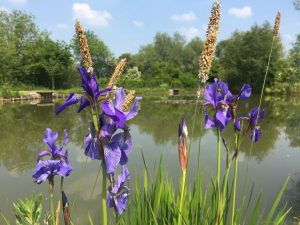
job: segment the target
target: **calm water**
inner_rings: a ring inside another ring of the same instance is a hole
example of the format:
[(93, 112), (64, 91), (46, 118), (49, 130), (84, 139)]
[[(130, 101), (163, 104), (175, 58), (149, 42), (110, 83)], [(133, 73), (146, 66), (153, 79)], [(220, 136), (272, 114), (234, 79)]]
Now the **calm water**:
[[(54, 110), (59, 104), (43, 106), (26, 104), (12, 104), (0, 106), (0, 208), (9, 219), (13, 220), (12, 207), (12, 202), (20, 198), (27, 196), (33, 192), (44, 194), (45, 208), (49, 205), (47, 184), (38, 185), (33, 183), (31, 175), (36, 164), (36, 153), (44, 149), (43, 138), (44, 129), (48, 127), (59, 132), (61, 139), (63, 129), (69, 129), (70, 141), (67, 145), (73, 170), (72, 174), (65, 180), (65, 190), (71, 202), (78, 196), (75, 208), (71, 209), (75, 224), (87, 224), (87, 210), (98, 219), (100, 189), (99, 180), (92, 196), (92, 189), (99, 167), (99, 161), (88, 161), (85, 169), (85, 158), (83, 154), (83, 137), (87, 131), (87, 122), (89, 118), (89, 110), (76, 114), (77, 107), (71, 107), (58, 116), (54, 116)], [(298, 97), (288, 97), (286, 98), (266, 98), (263, 104), (266, 112), (266, 116), (262, 124), (263, 136), (250, 152), (250, 143), (247, 136), (243, 140), (239, 161), (239, 189), (241, 194), (245, 189), (248, 193), (253, 183), (255, 183), (254, 193), (256, 196), (263, 191), (263, 206), (268, 209), (286, 178), (290, 176), (291, 180), (283, 199), (293, 208), (290, 218), (300, 214), (300, 101)], [(195, 106), (190, 104), (185, 105), (163, 104), (144, 96), (139, 114), (131, 123), (134, 148), (129, 163), (129, 168), (134, 177), (142, 176), (143, 164), (140, 151), (144, 152), (148, 165), (153, 169), (162, 154), (166, 170), (174, 182), (178, 182), (180, 172), (177, 153), (177, 128), (181, 117), (185, 116), (191, 129), (191, 122)], [(197, 156), (199, 147), (199, 139), (201, 136), (201, 169), (207, 181), (215, 171), (216, 157), (216, 132), (212, 130), (204, 130), (201, 135), (200, 128), (200, 116), (198, 116), (195, 134), (192, 139), (192, 156), (190, 162), (190, 171), (189, 178), (193, 179), (197, 165)], [(232, 134), (232, 128), (228, 127), (222, 134), (231, 148), (233, 143)], [(244, 113), (256, 105), (258, 98), (240, 106)], [(226, 153), (223, 148), (223, 168), (225, 168)]]

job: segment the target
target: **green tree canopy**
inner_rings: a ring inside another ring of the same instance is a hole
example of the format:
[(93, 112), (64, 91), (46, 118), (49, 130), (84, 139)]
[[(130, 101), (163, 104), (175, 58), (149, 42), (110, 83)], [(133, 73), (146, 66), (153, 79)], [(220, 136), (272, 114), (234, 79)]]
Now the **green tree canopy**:
[(0, 11), (0, 64), (0, 82), (8, 82), (13, 84), (39, 85), (51, 88), (51, 78), (58, 78), (57, 87), (66, 87), (60, 83), (63, 81), (67, 83), (65, 78), (73, 64), (72, 56), (69, 48), (66, 44), (59, 42), (55, 42), (50, 39), (47, 31), (40, 31), (34, 22), (34, 17), (31, 15), (21, 11), (11, 11), (13, 12)]
[[(240, 88), (241, 83), (250, 83), (255, 91), (260, 90), (262, 85), (272, 41), (273, 35), (272, 27), (267, 22), (261, 26), (255, 24), (249, 31), (243, 32), (234, 32), (232, 36), (227, 40), (221, 42), (218, 51), (220, 63), (223, 68), (225, 79), (236, 89)], [(279, 73), (278, 62), (284, 57), (283, 46), (280, 38), (276, 38), (274, 44), (272, 56), (270, 64), (270, 68), (267, 81), (267, 86), (273, 83), (277, 74)]]
[(197, 84), (197, 80), (198, 62), (199, 57), (202, 47), (202, 41), (198, 38), (196, 38), (187, 43), (183, 36), (176, 32), (172, 37), (166, 33), (157, 33), (152, 43), (142, 47), (137, 54), (131, 57), (136, 66), (138, 66), (142, 73), (142, 79), (147, 80), (146, 84), (151, 84), (156, 86), (162, 84), (168, 84), (166, 85), (181, 87), (179, 86), (192, 87), (191, 83), (195, 81), (195, 87)]
[(292, 75), (291, 81), (299, 81), (300, 79), (300, 34), (299, 34), (294, 44), (293, 43), (293, 47), (290, 51), (289, 56), (289, 61), (291, 64), (292, 68), (291, 77)]

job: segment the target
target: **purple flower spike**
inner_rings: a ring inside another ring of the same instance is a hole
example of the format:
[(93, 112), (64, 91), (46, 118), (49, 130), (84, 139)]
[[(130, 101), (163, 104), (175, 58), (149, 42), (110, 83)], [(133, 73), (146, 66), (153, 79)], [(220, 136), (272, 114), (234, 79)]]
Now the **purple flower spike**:
[(232, 120), (232, 116), (230, 111), (229, 108), (230, 100), (232, 97), (232, 95), (228, 88), (227, 84), (221, 81), (222, 80), (215, 79), (214, 83), (205, 87), (204, 100), (204, 104), (206, 107), (210, 106), (213, 108), (214, 112), (213, 119), (210, 119), (207, 112), (205, 112), (205, 128), (207, 129), (213, 127), (219, 127), (221, 131), (223, 131), (228, 123)]
[(120, 162), (121, 156), (121, 150), (120, 150), (118, 142), (112, 142), (108, 144), (103, 144), (104, 152), (105, 159), (106, 169), (107, 174), (114, 174), (116, 169)]
[(63, 160), (52, 160), (48, 159), (50, 160), (40, 160), (37, 165), (32, 176), (35, 180), (36, 183), (40, 184), (48, 179), (50, 180), (51, 179), (56, 175), (61, 175), (59, 176), (65, 177), (69, 175), (72, 170), (72, 168), (68, 163)]
[(124, 128), (126, 121), (127, 121), (133, 118), (137, 115), (138, 109), (138, 102), (143, 98), (139, 97), (136, 97), (134, 101), (133, 105), (130, 110), (126, 112), (122, 112), (122, 107), (125, 102), (126, 96), (126, 94), (123, 88), (118, 88), (115, 94), (115, 98), (113, 102), (107, 100), (102, 103), (102, 109), (104, 113), (105, 114), (113, 120), (116, 124), (117, 128)]
[(125, 182), (129, 180), (130, 178), (130, 174), (126, 166), (123, 166), (121, 172), (118, 177), (118, 184), (114, 184), (113, 188), (110, 187), (107, 193), (107, 205), (109, 208), (113, 207), (115, 208), (119, 215), (121, 215), (127, 207), (128, 197), (128, 195), (130, 190), (126, 185), (125, 187)]
[(249, 98), (251, 96), (252, 90), (251, 86), (248, 84), (244, 84), (241, 89), (238, 95), (238, 99), (243, 100)]
[(265, 113), (263, 109), (258, 116), (258, 108), (254, 108), (248, 113), (248, 117), (239, 117), (236, 121), (234, 125), (236, 130), (240, 132), (241, 131), (241, 127), (240, 123), (242, 119), (243, 120), (247, 121), (247, 126), (246, 124), (245, 129), (247, 132), (250, 128), (251, 135), (251, 139), (253, 142), (257, 142), (262, 134), (259, 124), (260, 122), (263, 118)]
[(99, 85), (97, 82), (95, 74), (94, 73), (90, 79), (90, 77), (87, 71), (84, 67), (78, 67), (77, 69), (81, 75), (82, 81), (81, 85), (83, 89), (84, 94), (81, 96), (75, 96), (72, 92), (67, 99), (65, 103), (64, 103), (55, 110), (55, 113), (58, 114), (62, 111), (67, 107), (74, 104), (78, 103), (80, 99), (80, 105), (78, 111), (79, 112), (88, 106), (92, 105), (94, 108), (98, 101), (99, 97), (102, 96), (106, 95), (110, 90), (111, 92), (111, 88), (107, 88), (103, 90), (99, 90)]
[(64, 130), (64, 138), (63, 143), (59, 148), (56, 146), (56, 142), (58, 138), (58, 133), (56, 132), (51, 132), (53, 131), (49, 128), (47, 128), (44, 134), (44, 143), (50, 148), (47, 150), (41, 151), (38, 155), (38, 160), (43, 157), (45, 156), (49, 156), (53, 159), (62, 158), (66, 159), (67, 158), (66, 151), (63, 151), (64, 144), (65, 145), (68, 141), (68, 134), (67, 130)]
[[(68, 134), (67, 130), (64, 130), (64, 139), (62, 144), (59, 148), (55, 145), (58, 138), (58, 133), (53, 131), (49, 128), (47, 128), (44, 134), (44, 142), (50, 149), (42, 151), (38, 154), (37, 165), (32, 176), (35, 180), (35, 182), (39, 184), (43, 182), (47, 179), (52, 180), (55, 175), (59, 175), (65, 177), (69, 175), (72, 169), (68, 161), (68, 152), (63, 150), (64, 145), (68, 142)], [(42, 158), (46, 156), (50, 157), (50, 159), (45, 160)]]
[(89, 157), (93, 160), (98, 159), (96, 160), (101, 160), (101, 157), (99, 148), (98, 144), (98, 140), (96, 136), (96, 133), (95, 128), (93, 122), (90, 122), (90, 131), (86, 136), (85, 134), (84, 141), (85, 155)]
[(74, 93), (70, 93), (70, 94), (67, 98), (65, 102), (66, 103), (64, 103), (55, 110), (56, 115), (60, 113), (62, 111), (69, 106), (73, 105), (78, 103), (81, 97), (80, 96), (76, 96)]

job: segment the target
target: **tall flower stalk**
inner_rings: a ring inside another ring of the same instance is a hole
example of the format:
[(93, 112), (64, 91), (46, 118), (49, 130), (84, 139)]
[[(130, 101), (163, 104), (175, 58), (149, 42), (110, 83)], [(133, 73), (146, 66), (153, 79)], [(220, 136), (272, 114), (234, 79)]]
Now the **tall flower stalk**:
[(178, 136), (178, 152), (180, 165), (182, 172), (182, 181), (181, 185), (179, 209), (178, 220), (178, 225), (181, 225), (182, 221), (182, 211), (184, 198), (185, 192), (186, 181), (187, 175), (188, 155), (188, 132), (186, 123), (186, 119), (185, 121), (184, 117), (179, 125)]
[(37, 165), (32, 176), (37, 184), (40, 184), (47, 180), (48, 180), (49, 184), (50, 199), (51, 207), (52, 220), (52, 224), (56, 224), (56, 219), (58, 219), (55, 215), (53, 195), (54, 191), (54, 179), (55, 175), (59, 175), (62, 177), (66, 177), (71, 173), (72, 169), (68, 161), (68, 152), (63, 150), (64, 145), (68, 142), (68, 134), (66, 130), (64, 132), (64, 137), (63, 144), (59, 147), (56, 146), (56, 142), (58, 138), (58, 133), (52, 131), (51, 129), (47, 128), (44, 135), (44, 143), (48, 146), (48, 150), (41, 151), (38, 155), (37, 161)]
[[(84, 66), (77, 68), (81, 75), (83, 92), (81, 96), (71, 93), (65, 102), (55, 110), (57, 115), (68, 106), (81, 102), (78, 111), (79, 112), (90, 105), (92, 119), (90, 122), (90, 131), (84, 136), (84, 154), (93, 160), (101, 160), (102, 182), (101, 188), (102, 192), (101, 198), (102, 210), (102, 224), (107, 225), (108, 221), (107, 212), (107, 208), (114, 208), (119, 216), (121, 215), (127, 207), (127, 201), (130, 189), (125, 186), (125, 181), (130, 180), (130, 174), (126, 166), (129, 159), (129, 155), (132, 149), (132, 145), (130, 131), (130, 127), (125, 123), (137, 115), (138, 107), (138, 103), (141, 98), (135, 96), (135, 91), (130, 91), (126, 94), (124, 89), (116, 86), (117, 80), (120, 76), (126, 63), (126, 59), (122, 59), (117, 66), (107, 86), (104, 90), (100, 90), (92, 65), (91, 57), (89, 53), (87, 40), (84, 35), (83, 29), (79, 22), (80, 21), (76, 21), (76, 31), (80, 45)], [(118, 184), (115, 180), (115, 174), (118, 167), (122, 167), (122, 171), (118, 178)]]
[(221, 13), (221, 5), (219, 1), (214, 1), (213, 6), (211, 12), (210, 20), (207, 29), (206, 34), (206, 38), (201, 55), (199, 61), (199, 78), (201, 82), (201, 83), (205, 84), (206, 82), (209, 78), (209, 73), (211, 68), (214, 55), (215, 55), (217, 40), (219, 29)]
[[(206, 33), (206, 38), (201, 54), (199, 58), (199, 69), (198, 78), (199, 76), (198, 87), (197, 96), (194, 114), (193, 118), (193, 122), (191, 132), (191, 136), (193, 136), (194, 132), (196, 117), (199, 101), (201, 101), (201, 87), (205, 86), (206, 83), (209, 78), (209, 74), (212, 66), (213, 59), (215, 54), (218, 34), (219, 30), (221, 15), (221, 6), (220, 2), (216, 0), (213, 4), (210, 17), (209, 22)], [(200, 164), (200, 152), (201, 136), (199, 140), (198, 164), (198, 169)], [(201, 116), (204, 114), (204, 108), (202, 107)], [(189, 149), (191, 149), (191, 141), (190, 143)], [(202, 119), (201, 121), (201, 130), (202, 128)]]
[[(279, 34), (279, 31), (281, 19), (281, 12), (278, 12), (276, 17), (274, 26), (273, 31), (273, 36), (270, 51), (269, 53), (267, 65), (262, 86), (260, 96), (258, 108), (258, 112), (257, 116), (258, 116), (261, 110), (262, 99), (264, 94), (265, 85), (267, 77), (269, 70), (271, 59), (272, 54), (275, 41)], [(250, 148), (250, 152), (251, 154), (253, 144), (251, 144)], [(256, 122), (257, 124), (258, 117), (256, 118)]]

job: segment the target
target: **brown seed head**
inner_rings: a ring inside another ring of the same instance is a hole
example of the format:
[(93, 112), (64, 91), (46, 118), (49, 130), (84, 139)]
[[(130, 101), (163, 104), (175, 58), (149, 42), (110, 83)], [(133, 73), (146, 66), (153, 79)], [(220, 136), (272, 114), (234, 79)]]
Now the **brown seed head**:
[(274, 27), (273, 31), (273, 35), (276, 36), (278, 36), (279, 32), (280, 25), (281, 19), (281, 12), (278, 12), (276, 18)]
[(83, 28), (78, 20), (76, 20), (75, 27), (76, 32), (78, 40), (80, 47), (81, 54), (83, 62), (85, 67), (89, 73), (90, 74), (92, 74), (93, 68), (92, 69), (93, 64), (89, 50), (89, 48), (86, 37), (84, 33), (84, 32)]
[(219, 1), (215, 1), (212, 8), (211, 13), (210, 19), (206, 34), (206, 40), (204, 44), (203, 48), (199, 61), (199, 79), (200, 77), (202, 83), (204, 83), (208, 80), (209, 76), (209, 74), (212, 64), (213, 58), (215, 53), (216, 47), (217, 38), (219, 29), (221, 12), (221, 5)]
[(117, 80), (120, 76), (122, 73), (126, 63), (126, 58), (122, 58), (116, 67), (112, 76), (111, 77), (107, 86), (109, 88), (113, 88), (113, 87), (115, 84)]
[(125, 99), (125, 101), (122, 107), (121, 111), (124, 112), (128, 111), (129, 109), (129, 107), (131, 103), (135, 97), (135, 92), (134, 90), (130, 90)]

